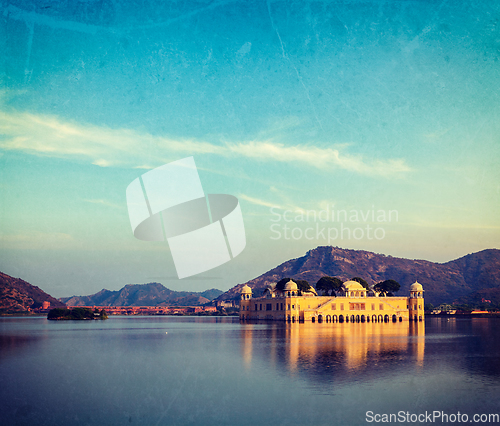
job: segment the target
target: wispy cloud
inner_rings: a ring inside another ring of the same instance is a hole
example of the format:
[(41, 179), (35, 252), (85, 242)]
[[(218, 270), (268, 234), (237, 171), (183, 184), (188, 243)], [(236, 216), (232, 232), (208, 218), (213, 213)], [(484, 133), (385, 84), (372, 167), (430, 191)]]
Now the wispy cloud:
[(278, 210), (284, 210), (282, 211), (288, 210), (297, 213), (305, 213), (307, 210), (290, 203), (284, 203), (278, 204), (274, 202), (271, 202), (254, 197), (249, 196), (245, 194), (239, 194), (238, 199), (244, 200), (254, 205), (256, 205), (270, 208), (274, 208)]
[(6, 16), (10, 19), (23, 21), (27, 23), (34, 23), (38, 25), (43, 25), (55, 29), (60, 29), (85, 33), (90, 34), (96, 34), (97, 31), (107, 30), (106, 28), (74, 21), (67, 21), (32, 11), (27, 11), (12, 5), (8, 5), (3, 12), (4, 16)]
[(238, 198), (246, 201), (252, 204), (271, 208), (273, 207), (281, 209), (283, 209), (283, 207), (274, 203), (263, 200), (253, 197), (248, 196), (244, 194), (240, 194), (239, 193)]
[(496, 225), (485, 224), (475, 223), (469, 223), (453, 221), (440, 221), (442, 222), (425, 221), (421, 220), (419, 221), (408, 222), (407, 225), (422, 228), (436, 228), (441, 229), (476, 230), (492, 230), (490, 231), (500, 230), (500, 226)]
[(428, 139), (438, 139), (445, 135), (446, 134), (451, 130), (451, 128), (447, 128), (449, 129), (446, 129), (438, 131), (431, 133), (424, 134), (424, 137)]
[(243, 143), (239, 143), (228, 147), (229, 150), (235, 154), (251, 158), (262, 160), (271, 160), (283, 162), (301, 162), (320, 169), (338, 168), (351, 171), (362, 174), (386, 176), (395, 175), (410, 171), (404, 160), (400, 159), (378, 160), (366, 160), (361, 156), (355, 156), (347, 154), (342, 154), (338, 149), (328, 148), (322, 148), (311, 146), (286, 146), (280, 143), (276, 143), (272, 141), (254, 141)]
[(31, 24), (36, 24), (42, 26), (46, 26), (53, 29), (59, 29), (94, 35), (99, 32), (108, 32), (117, 34), (121, 34), (135, 30), (141, 30), (169, 26), (178, 22), (191, 18), (196, 15), (235, 2), (235, 0), (222, 1), (216, 2), (204, 7), (197, 8), (166, 20), (158, 22), (153, 22), (143, 25), (123, 27), (124, 28), (109, 26), (98, 26), (75, 21), (77, 20), (68, 21), (57, 17), (53, 17), (48, 14), (39, 13), (22, 9), (13, 5), (8, 5), (3, 11), (3, 15), (11, 19), (25, 22)]
[(128, 129), (117, 129), (66, 122), (57, 117), (19, 112), (0, 112), (0, 149), (24, 152), (39, 155), (80, 158), (102, 167), (120, 166), (149, 169), (178, 158), (179, 153), (188, 155), (209, 154), (225, 157), (252, 159), (258, 161), (291, 162), (304, 164), (319, 169), (328, 170), (337, 168), (365, 175), (391, 177), (403, 174), (411, 170), (403, 159), (367, 159), (360, 155), (352, 155), (339, 150), (343, 148), (325, 148), (308, 145), (297, 145), (289, 146), (271, 139), (240, 142), (226, 142), (219, 145), (203, 141), (191, 139), (181, 140), (141, 133)]
[(94, 204), (97, 204), (109, 207), (121, 209), (123, 208), (123, 206), (110, 202), (106, 200), (100, 199), (85, 199), (82, 201)]
[(55, 232), (51, 233), (40, 232), (34, 231), (36, 232), (29, 232), (17, 234), (6, 234), (0, 235), (0, 246), (10, 249), (57, 249), (66, 248), (75, 241), (72, 236), (68, 234)]

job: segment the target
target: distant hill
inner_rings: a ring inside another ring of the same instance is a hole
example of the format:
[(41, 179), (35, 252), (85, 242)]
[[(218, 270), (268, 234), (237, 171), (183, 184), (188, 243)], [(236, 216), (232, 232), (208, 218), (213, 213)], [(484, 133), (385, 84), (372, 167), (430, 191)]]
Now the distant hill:
[(351, 250), (328, 246), (321, 246), (308, 252), (302, 257), (285, 262), (275, 268), (244, 284), (239, 284), (220, 296), (216, 300), (228, 300), (238, 298), (241, 287), (247, 283), (258, 295), (270, 283), (274, 283), (285, 277), (307, 280), (313, 286), (323, 275), (334, 276), (345, 281), (356, 276), (363, 278), (371, 285), (387, 279), (394, 279), (402, 285), (398, 295), (408, 294), (410, 285), (417, 280), (424, 286), (426, 301), (435, 305), (445, 302), (450, 302), (483, 289), (500, 289), (500, 250), (494, 249), (483, 250), (446, 263), (436, 263), (424, 260), (413, 260), (388, 256), (360, 250)]
[(203, 292), (194, 292), (174, 291), (167, 288), (159, 283), (150, 283), (148, 284), (130, 284), (117, 291), (112, 291), (104, 289), (92, 295), (86, 296), (76, 296), (61, 298), (59, 300), (69, 306), (199, 306), (207, 303), (214, 299), (224, 292), (216, 289), (207, 290)]
[(467, 295), (459, 298), (454, 301), (455, 304), (482, 305), (480, 304), (489, 303), (485, 306), (495, 307), (494, 306), (500, 307), (500, 288), (494, 288), (492, 289), (482, 289)]
[(25, 313), (38, 308), (42, 307), (43, 302), (48, 301), (51, 308), (64, 307), (65, 305), (40, 289), (19, 278), (15, 278), (0, 272), (0, 314), (16, 314)]

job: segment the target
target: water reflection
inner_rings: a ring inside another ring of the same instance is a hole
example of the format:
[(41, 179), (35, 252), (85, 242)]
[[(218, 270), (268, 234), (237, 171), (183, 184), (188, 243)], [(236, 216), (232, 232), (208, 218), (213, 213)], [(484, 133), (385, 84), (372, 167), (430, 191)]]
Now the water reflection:
[(43, 319), (0, 319), (0, 424), (52, 425), (67, 424), (183, 424), (270, 425), (283, 424), (306, 425), (366, 424), (365, 414), (369, 409), (379, 413), (406, 411), (414, 413), (437, 410), (449, 413), (460, 411), (468, 414), (497, 412), (500, 377), (500, 318), (482, 319), (429, 318), (425, 323), (325, 323), (321, 324), (243, 323), (234, 318), (152, 317), (113, 317), (104, 322), (50, 322)]
[(265, 328), (258, 324), (245, 324), (241, 330), (241, 346), (243, 360), (247, 369), (251, 369), (254, 356), (265, 359), (272, 365), (281, 366), (291, 373), (298, 371), (306, 371), (313, 374), (324, 374), (327, 370), (337, 375), (344, 373), (354, 374), (383, 368), (385, 363), (395, 360), (413, 364), (417, 367), (423, 367), (425, 352), (425, 323), (403, 322), (405, 323), (345, 323), (313, 324), (309, 323), (281, 325), (275, 324)]
[(1, 335), (0, 333), (0, 358), (3, 358), (9, 355), (15, 354), (15, 352), (27, 347), (39, 339), (39, 338), (35, 336)]

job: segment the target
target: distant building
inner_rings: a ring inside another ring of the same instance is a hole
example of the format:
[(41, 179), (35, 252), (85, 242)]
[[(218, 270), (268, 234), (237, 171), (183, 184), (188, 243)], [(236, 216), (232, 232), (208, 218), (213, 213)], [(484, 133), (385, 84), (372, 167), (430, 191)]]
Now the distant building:
[(279, 292), (273, 285), (267, 287), (262, 297), (252, 298), (252, 289), (246, 285), (241, 288), (240, 315), (240, 320), (269, 320), (293, 322), (359, 322), (420, 321), (424, 320), (424, 291), (422, 285), (416, 282), (410, 286), (410, 297), (381, 297), (375, 293), (367, 291), (362, 285), (355, 281), (348, 281), (344, 283), (339, 296), (317, 296), (315, 291), (304, 293), (299, 296), (299, 291), (296, 283), (292, 279), (286, 284), (283, 292)]
[(50, 302), (48, 301), (44, 301), (42, 304), (42, 309), (45, 310), (49, 309), (50, 305)]
[(223, 309), (232, 308), (236, 308), (239, 306), (234, 302), (236, 301), (226, 300), (219, 300), (221, 301), (217, 301), (216, 306), (219, 308), (225, 308)]
[(198, 306), (178, 307), (160, 306), (68, 306), (69, 309), (76, 308), (86, 308), (94, 310), (96, 309), (100, 310), (104, 309), (108, 315), (181, 315), (204, 312), (216, 312), (217, 308), (214, 306), (208, 306), (206, 307)]

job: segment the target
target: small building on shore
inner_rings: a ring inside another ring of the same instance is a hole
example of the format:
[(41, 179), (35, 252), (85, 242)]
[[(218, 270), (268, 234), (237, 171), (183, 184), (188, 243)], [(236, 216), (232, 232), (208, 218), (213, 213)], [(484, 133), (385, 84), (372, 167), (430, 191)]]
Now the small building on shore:
[(353, 322), (424, 321), (424, 305), (423, 286), (417, 282), (411, 285), (409, 297), (390, 296), (384, 297), (368, 290), (356, 281), (349, 281), (345, 282), (338, 296), (317, 296), (315, 290), (301, 294), (295, 282), (291, 280), (285, 284), (283, 292), (276, 290), (276, 286), (270, 285), (265, 291), (262, 297), (252, 298), (252, 288), (247, 285), (243, 286), (241, 290), (240, 310), (239, 314), (240, 320), (268, 320), (294, 322)]

